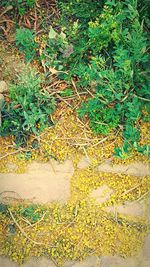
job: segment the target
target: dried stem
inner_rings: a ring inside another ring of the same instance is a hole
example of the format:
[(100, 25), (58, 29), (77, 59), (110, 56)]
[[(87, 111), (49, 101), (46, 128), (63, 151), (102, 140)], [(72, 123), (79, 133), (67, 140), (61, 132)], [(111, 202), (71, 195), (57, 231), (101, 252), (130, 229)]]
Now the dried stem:
[(28, 240), (37, 245), (46, 245), (44, 243), (35, 241), (36, 240), (32, 240), (25, 232), (18, 223), (14, 216), (13, 215), (10, 209), (8, 207), (8, 210), (13, 221), (19, 229), (20, 231)]
[(5, 156), (0, 157), (0, 161), (1, 160), (11, 155), (16, 154), (19, 152), (25, 151), (27, 150), (21, 149), (14, 151), (4, 155)]
[(30, 225), (26, 227), (26, 229), (32, 227), (33, 227), (38, 224), (43, 220), (45, 216), (48, 212), (47, 210), (38, 221), (33, 224), (30, 223)]
[(79, 94), (76, 86), (74, 81), (73, 80), (72, 78), (71, 82), (72, 80), (72, 84), (74, 88), (79, 99), (81, 99), (80, 95)]

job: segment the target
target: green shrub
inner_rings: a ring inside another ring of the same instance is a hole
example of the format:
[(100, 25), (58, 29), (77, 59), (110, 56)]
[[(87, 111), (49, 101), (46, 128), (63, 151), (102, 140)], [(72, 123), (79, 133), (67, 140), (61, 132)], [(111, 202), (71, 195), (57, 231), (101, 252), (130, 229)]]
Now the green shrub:
[[(60, 12), (60, 17), (58, 21), (54, 23), (55, 27), (50, 26), (47, 43), (40, 56), (46, 66), (58, 70), (59, 78), (64, 79), (69, 83), (74, 76), (76, 79), (76, 85), (79, 91), (86, 90), (91, 91), (93, 97), (87, 100), (78, 111), (80, 117), (87, 115), (90, 120), (90, 125), (95, 133), (107, 134), (111, 131), (118, 127), (123, 128), (123, 132), (124, 144), (122, 148), (116, 148), (115, 154), (123, 158), (131, 151), (133, 147), (141, 153), (149, 154), (149, 149), (147, 145), (139, 148), (138, 144), (140, 133), (136, 125), (139, 120), (143, 119), (148, 121), (148, 116), (143, 118), (142, 110), (146, 108), (150, 94), (148, 87), (149, 84), (147, 66), (149, 61), (148, 50), (149, 44), (148, 37), (149, 17), (148, 17), (150, 5), (148, 0), (144, 1), (138, 0), (122, 0), (124, 1), (110, 0), (94, 1), (88, 0), (57, 0), (57, 5)], [(27, 61), (32, 60), (36, 54), (37, 45), (34, 40), (35, 36), (33, 31), (26, 29), (18, 29), (16, 35), (16, 43), (22, 53), (23, 52)], [(3, 131), (8, 127), (8, 109), (11, 110), (10, 114), (17, 112), (21, 114), (21, 119), (23, 127), (29, 129), (28, 133), (37, 131), (37, 127), (35, 126), (40, 119), (36, 119), (23, 113), (22, 108), (20, 113), (19, 109), (13, 110), (10, 107), (14, 101), (18, 103), (10, 86), (10, 93), (12, 100), (11, 105), (5, 106), (7, 111), (5, 115), (7, 119), (3, 123)], [(35, 0), (31, 1), (15, 0), (17, 8), (24, 8), (20, 13), (35, 5)], [(38, 96), (35, 103), (39, 103), (38, 97), (42, 103), (47, 103), (48, 96), (43, 100)], [(67, 90), (61, 93), (62, 96), (69, 96), (72, 92)], [(21, 96), (29, 99), (27, 104), (35, 102), (27, 96)], [(41, 114), (43, 114), (43, 106), (41, 105)], [(36, 107), (34, 114), (38, 114)], [(19, 91), (19, 83), (16, 87)], [(14, 129), (18, 127), (10, 126)], [(2, 0), (3, 5), (6, 1)], [(32, 78), (31, 84), (34, 83)], [(31, 107), (26, 110), (33, 109)], [(38, 93), (40, 96), (40, 89)]]
[[(147, 32), (144, 30), (142, 21), (138, 11), (139, 10), (141, 15), (147, 22), (148, 16), (147, 14), (148, 6), (147, 2), (142, 5), (141, 1), (132, 0), (116, 1), (90, 1), (86, 0), (70, 1), (63, 1), (59, 0), (58, 5), (61, 11), (60, 19), (58, 23), (59, 27), (59, 31), (55, 31), (51, 28), (45, 52), (45, 59), (48, 65), (62, 71), (60, 77), (68, 81), (76, 75), (78, 90), (87, 89), (92, 91), (93, 97), (83, 104), (79, 111), (78, 111), (80, 118), (87, 114), (90, 120), (90, 124), (94, 132), (99, 133), (106, 134), (118, 126), (123, 126), (123, 132), (131, 133), (136, 127), (136, 122), (142, 118), (142, 109), (144, 109), (147, 103), (145, 99), (149, 99), (147, 63), (149, 59), (147, 51), (148, 49), (148, 43)], [(124, 148), (125, 152), (129, 153), (135, 145), (134, 139), (129, 141), (126, 135), (122, 134), (125, 140)], [(143, 11), (138, 8), (143, 5)]]
[(33, 70), (30, 69), (23, 72), (21, 76), (19, 76), (17, 84), (9, 84), (9, 91), (10, 103), (6, 103), (2, 111), (2, 125), (0, 129), (0, 135), (4, 135), (11, 134), (15, 136), (16, 143), (21, 145), (25, 145), (27, 138), (29, 134), (39, 134), (47, 125), (51, 125), (50, 114), (54, 111), (55, 107), (55, 100), (49, 96), (48, 92), (46, 93), (42, 93), (41, 88), (41, 80), (40, 76), (36, 74)]

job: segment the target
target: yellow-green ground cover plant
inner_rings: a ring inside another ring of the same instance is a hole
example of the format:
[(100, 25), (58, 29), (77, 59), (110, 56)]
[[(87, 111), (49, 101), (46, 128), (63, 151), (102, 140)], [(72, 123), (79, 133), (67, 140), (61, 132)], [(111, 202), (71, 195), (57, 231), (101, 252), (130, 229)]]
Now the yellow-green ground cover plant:
[[(147, 191), (150, 181), (149, 177), (141, 178), (142, 187), (130, 190), (135, 184), (139, 183), (139, 177), (129, 176), (122, 174), (100, 173), (93, 168), (86, 168), (88, 169), (75, 171), (71, 183), (71, 198), (64, 205), (57, 202), (52, 203), (48, 205), (40, 205), (27, 203), (20, 199), (12, 205), (8, 204), (0, 204), (0, 211), (1, 224), (0, 233), (0, 254), (9, 256), (13, 260), (21, 265), (23, 262), (31, 257), (36, 257), (45, 256), (53, 260), (56, 266), (60, 266), (67, 261), (72, 260), (80, 260), (90, 255), (112, 255), (116, 254), (125, 257), (134, 256), (139, 252), (145, 237), (149, 231), (149, 224), (146, 216), (141, 217), (116, 214), (106, 211), (105, 208), (119, 203), (123, 203), (127, 200), (138, 201), (139, 195), (139, 190), (144, 195)], [(114, 192), (109, 200), (102, 204), (98, 204), (95, 200), (90, 197), (90, 191), (107, 182), (113, 188)]]

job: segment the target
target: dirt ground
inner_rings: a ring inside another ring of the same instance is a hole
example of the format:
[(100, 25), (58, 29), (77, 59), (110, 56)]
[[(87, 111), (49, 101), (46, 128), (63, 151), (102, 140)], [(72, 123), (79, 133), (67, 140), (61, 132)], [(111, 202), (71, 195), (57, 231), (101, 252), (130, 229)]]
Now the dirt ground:
[(68, 160), (63, 164), (59, 164), (56, 160), (52, 160), (48, 163), (41, 163), (33, 162), (29, 167), (27, 173), (19, 174), (14, 173), (0, 174), (0, 192), (4, 192), (1, 196), (1, 198), (8, 198), (12, 196), (12, 192), (16, 192), (20, 197), (21, 199), (25, 199), (33, 202), (34, 203), (45, 203), (53, 201), (58, 201), (56, 200), (62, 201), (66, 200), (70, 195), (70, 179), (73, 173), (73, 166), (72, 162)]
[[(52, 159), (48, 163), (44, 163), (34, 162), (29, 165), (27, 172), (22, 174), (18, 174), (12, 171), (11, 173), (0, 173), (0, 199), (1, 201), (7, 198), (13, 198), (15, 192), (17, 197), (23, 199), (31, 201), (34, 203), (45, 203), (53, 201), (66, 201), (70, 196), (70, 180), (73, 174), (74, 170), (72, 161), (68, 160), (61, 164), (56, 161)], [(149, 164), (146, 164), (139, 162), (126, 165), (112, 165), (108, 163), (103, 164), (98, 167), (98, 171), (110, 172), (119, 173), (130, 174), (138, 176), (146, 176), (150, 174), (150, 169)], [(105, 196), (101, 197), (107, 186), (106, 184), (105, 188), (101, 187), (92, 193), (92, 197), (99, 198), (99, 202), (103, 202), (108, 198), (111, 193), (111, 189), (107, 188), (109, 192)], [(87, 162), (86, 158), (82, 158), (78, 165), (78, 168), (82, 169), (89, 166)], [(15, 168), (15, 166), (10, 165), (10, 168)]]

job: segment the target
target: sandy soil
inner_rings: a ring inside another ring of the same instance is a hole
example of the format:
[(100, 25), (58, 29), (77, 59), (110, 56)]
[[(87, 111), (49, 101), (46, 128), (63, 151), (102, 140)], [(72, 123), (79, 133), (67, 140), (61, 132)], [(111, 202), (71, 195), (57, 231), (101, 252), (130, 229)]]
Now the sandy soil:
[(123, 173), (128, 175), (143, 176), (143, 177), (146, 176), (150, 175), (150, 164), (147, 163), (147, 164), (140, 162), (130, 163), (132, 164), (126, 165), (122, 165), (120, 164), (116, 165), (112, 165), (111, 162), (107, 162), (104, 164), (99, 165), (98, 170), (99, 171), (118, 173)]
[[(47, 163), (42, 163), (34, 162), (29, 165), (27, 173), (19, 174), (14, 173), (15, 167), (10, 165), (10, 169), (13, 173), (0, 173), (0, 201), (5, 200), (9, 198), (19, 198), (23, 199), (28, 200), (34, 203), (45, 203), (53, 201), (66, 201), (70, 196), (70, 180), (73, 174), (74, 170), (72, 161), (68, 160), (61, 164), (54, 160), (52, 160)], [(150, 175), (150, 167), (148, 164), (144, 164), (140, 162), (130, 164), (126, 166), (124, 165), (113, 165), (109, 162), (101, 165), (98, 168), (99, 171), (121, 173), (134, 175), (139, 176), (143, 176)], [(111, 193), (111, 189), (107, 191), (107, 196), (102, 196), (103, 191), (107, 188), (99, 188), (92, 193), (92, 197), (99, 198), (99, 202), (103, 202), (108, 199)], [(80, 169), (87, 167), (87, 158), (82, 158), (78, 165)]]
[[(118, 165), (113, 165), (111, 160), (108, 160), (98, 166), (98, 171), (107, 172), (118, 173), (122, 173), (130, 175), (141, 176), (145, 176), (150, 175), (150, 164), (148, 163), (136, 162), (126, 165), (116, 164)], [(87, 157), (83, 156), (79, 162), (78, 164), (78, 168), (80, 169), (84, 169), (90, 166), (90, 163)]]
[(114, 191), (110, 188), (106, 185), (106, 184), (94, 190), (93, 191), (90, 196), (93, 198), (95, 198), (97, 202), (102, 203), (106, 202), (110, 197), (113, 192)]
[(34, 203), (45, 203), (58, 200), (61, 201), (65, 201), (69, 198), (70, 194), (70, 179), (73, 174), (73, 166), (72, 161), (68, 160), (62, 164), (59, 164), (56, 160), (52, 160), (47, 163), (43, 163), (33, 162), (29, 167), (27, 172), (22, 174), (10, 173), (5, 174), (0, 172), (0, 193), (1, 191), (0, 200), (3, 202), (10, 198), (19, 198), (31, 201)]

